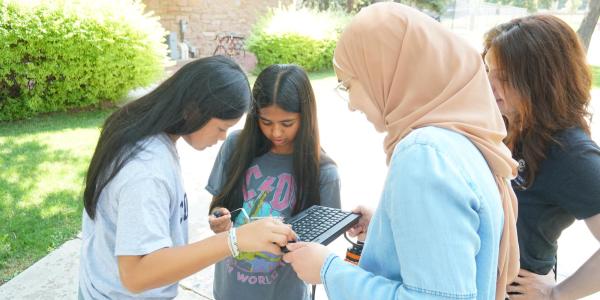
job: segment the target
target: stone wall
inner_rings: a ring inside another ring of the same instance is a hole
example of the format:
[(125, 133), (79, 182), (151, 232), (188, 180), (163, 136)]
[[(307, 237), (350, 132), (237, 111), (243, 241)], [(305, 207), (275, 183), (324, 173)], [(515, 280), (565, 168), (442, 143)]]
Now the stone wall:
[[(252, 27), (258, 19), (266, 13), (269, 9), (280, 5), (285, 6), (292, 4), (294, 0), (143, 0), (147, 11), (153, 11), (155, 15), (160, 17), (160, 22), (168, 32), (177, 32), (179, 41), (185, 40), (193, 47), (197, 48), (200, 57), (212, 55), (217, 43), (214, 39), (219, 32), (234, 32), (247, 37)], [(181, 33), (181, 20), (187, 25), (186, 32)]]

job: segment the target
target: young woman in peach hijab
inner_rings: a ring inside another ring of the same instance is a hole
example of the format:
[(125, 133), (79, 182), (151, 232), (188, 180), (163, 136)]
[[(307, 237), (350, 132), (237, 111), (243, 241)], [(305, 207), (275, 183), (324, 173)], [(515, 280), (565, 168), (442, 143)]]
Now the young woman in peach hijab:
[(506, 134), (502, 118), (493, 97), (481, 57), (474, 49), (429, 17), (411, 8), (391, 1), (372, 5), (362, 10), (344, 31), (335, 50), (334, 67), (341, 85), (349, 91), (349, 108), (362, 111), (377, 130), (386, 132), (385, 147), (389, 169), (381, 199), (374, 215), (362, 208), (363, 217), (350, 234), (366, 235), (365, 245), (358, 267), (348, 264), (321, 245), (308, 243), (288, 243), (289, 253), (284, 256), (303, 280), (312, 283), (324, 283), (329, 299), (503, 299), (506, 294), (506, 284), (516, 277), (519, 267), (515, 222), (516, 216), (516, 199), (508, 181), (516, 175), (516, 163), (502, 141)]

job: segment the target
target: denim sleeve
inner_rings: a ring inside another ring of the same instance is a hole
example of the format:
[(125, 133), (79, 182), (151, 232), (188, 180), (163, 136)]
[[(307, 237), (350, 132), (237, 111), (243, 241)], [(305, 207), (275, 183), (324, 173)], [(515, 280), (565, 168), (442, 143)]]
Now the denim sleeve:
[(321, 205), (324, 206), (336, 208), (341, 208), (340, 193), (340, 179), (337, 171), (337, 167), (334, 163), (326, 166), (322, 167), (321, 171), (320, 180), (320, 197)]
[[(387, 253), (378, 253), (373, 257), (365, 257), (369, 253), (363, 253), (361, 264), (365, 269), (349, 265), (340, 259), (329, 258), (323, 269), (323, 280), (330, 299), (473, 299), (477, 298), (476, 257), (480, 247), (479, 226), (479, 200), (459, 167), (437, 149), (428, 145), (415, 143), (397, 151), (391, 163), (380, 205), (371, 222), (367, 243), (377, 243), (377, 248), (386, 249)], [(363, 264), (362, 259), (367, 259), (371, 263)], [(383, 274), (399, 274), (399, 276), (387, 276)]]

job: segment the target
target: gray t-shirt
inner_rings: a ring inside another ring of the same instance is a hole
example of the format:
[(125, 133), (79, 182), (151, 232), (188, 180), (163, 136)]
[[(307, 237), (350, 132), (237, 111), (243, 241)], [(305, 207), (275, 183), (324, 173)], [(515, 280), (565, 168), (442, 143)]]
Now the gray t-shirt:
[(123, 255), (145, 255), (162, 248), (184, 245), (188, 243), (188, 206), (186, 194), (183, 188), (179, 160), (175, 146), (165, 133), (147, 138), (139, 143), (145, 148), (125, 165), (103, 190), (98, 200), (95, 219), (90, 219), (84, 209), (82, 225), (82, 242), (79, 287), (80, 298), (89, 299), (171, 299), (177, 295), (177, 283), (136, 294), (130, 293), (121, 283), (118, 268), (117, 257)]
[[(289, 264), (282, 261), (281, 257), (264, 252), (258, 252), (246, 253), (242, 252), (238, 258), (229, 257), (216, 264), (214, 279), (214, 295), (217, 300), (225, 299), (229, 300), (248, 299), (309, 299), (309, 293), (307, 285), (299, 279)], [(296, 187), (293, 175), (293, 155), (281, 155), (268, 152), (254, 160), (246, 172), (243, 194), (244, 199), (243, 208), (252, 216), (278, 216), (287, 217), (291, 215), (296, 196), (295, 191)], [(225, 182), (225, 171), (237, 139), (239, 132), (233, 132), (225, 141), (216, 160), (206, 188), (212, 195), (218, 195)], [(340, 181), (335, 164), (328, 164), (321, 167), (320, 172), (320, 193), (321, 205), (340, 208)], [(234, 222), (235, 226), (239, 226), (245, 222), (242, 214), (238, 214)]]

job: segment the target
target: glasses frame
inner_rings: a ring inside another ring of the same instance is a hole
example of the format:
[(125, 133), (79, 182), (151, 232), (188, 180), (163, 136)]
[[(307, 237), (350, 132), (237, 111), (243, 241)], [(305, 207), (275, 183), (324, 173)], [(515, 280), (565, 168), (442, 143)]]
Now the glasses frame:
[(346, 86), (349, 81), (350, 80), (345, 80), (347, 81), (339, 81), (339, 82), (334, 89), (338, 97), (345, 101), (347, 103), (349, 103), (349, 95), (350, 89)]

